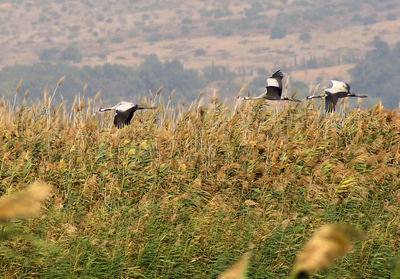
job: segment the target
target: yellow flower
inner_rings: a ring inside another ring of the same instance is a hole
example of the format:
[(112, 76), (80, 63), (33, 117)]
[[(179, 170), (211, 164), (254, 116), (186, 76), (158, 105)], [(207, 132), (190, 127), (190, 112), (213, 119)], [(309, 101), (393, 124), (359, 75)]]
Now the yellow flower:
[(180, 163), (182, 164), (179, 164), (178, 170), (181, 172), (185, 172), (186, 170), (186, 165), (184, 163)]
[(140, 143), (139, 148), (142, 149), (146, 149), (148, 145), (146, 140), (144, 140)]
[(256, 146), (256, 142), (252, 140), (250, 141), (249, 142), (249, 146), (250, 148), (254, 148)]

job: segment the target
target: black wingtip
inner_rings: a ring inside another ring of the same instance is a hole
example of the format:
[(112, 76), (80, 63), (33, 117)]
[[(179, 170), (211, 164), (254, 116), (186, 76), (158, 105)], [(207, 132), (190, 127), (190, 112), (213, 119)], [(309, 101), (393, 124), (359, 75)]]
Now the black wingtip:
[(335, 107), (329, 107), (327, 108), (326, 109), (327, 114), (328, 113), (332, 113), (335, 112)]
[(282, 72), (280, 71), (282, 70), (279, 70), (277, 71), (270, 77), (275, 78), (283, 78), (284, 76)]
[(130, 123), (131, 122), (127, 123), (129, 122), (124, 123), (122, 122), (117, 122), (119, 123), (114, 123), (114, 126), (119, 129), (125, 128), (124, 127), (129, 125)]

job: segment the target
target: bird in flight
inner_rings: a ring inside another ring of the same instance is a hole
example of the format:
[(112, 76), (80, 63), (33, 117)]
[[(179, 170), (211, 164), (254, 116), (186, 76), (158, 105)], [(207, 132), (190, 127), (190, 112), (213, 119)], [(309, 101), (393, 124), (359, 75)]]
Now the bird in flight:
[(339, 98), (354, 97), (361, 98), (365, 98), (369, 96), (361, 95), (357, 95), (353, 93), (350, 92), (350, 85), (347, 83), (342, 81), (332, 80), (331, 79), (332, 86), (329, 88), (325, 89), (325, 91), (324, 95), (317, 95), (307, 96), (307, 99), (320, 98), (324, 98), (325, 100), (325, 111), (329, 113), (335, 111), (335, 108)]
[(145, 109), (154, 109), (157, 107), (143, 107), (133, 103), (127, 102), (121, 102), (116, 105), (112, 107), (106, 108), (100, 108), (99, 111), (100, 112), (115, 110), (114, 122), (114, 126), (118, 128), (122, 128), (126, 125), (129, 125), (135, 111)]
[(284, 77), (283, 73), (279, 70), (272, 75), (272, 76), (267, 78), (266, 92), (265, 92), (259, 96), (255, 97), (244, 97), (244, 100), (255, 100), (264, 99), (268, 100), (285, 101), (283, 100), (292, 101), (301, 101), (296, 99), (291, 99), (287, 97), (282, 97), (282, 80)]

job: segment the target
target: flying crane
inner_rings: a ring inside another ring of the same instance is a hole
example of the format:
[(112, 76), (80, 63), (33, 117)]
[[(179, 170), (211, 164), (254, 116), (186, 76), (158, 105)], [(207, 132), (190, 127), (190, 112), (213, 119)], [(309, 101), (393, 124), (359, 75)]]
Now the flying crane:
[(145, 109), (154, 109), (157, 107), (143, 107), (133, 103), (127, 102), (121, 102), (112, 107), (106, 108), (101, 108), (100, 107), (99, 112), (103, 112), (113, 110), (115, 110), (114, 123), (114, 125), (118, 128), (122, 128), (127, 125), (129, 125), (135, 111)]
[(365, 98), (369, 96), (359, 95), (357, 95), (353, 93), (350, 92), (350, 85), (347, 83), (342, 81), (332, 80), (331, 79), (332, 85), (330, 88), (325, 89), (325, 91), (324, 95), (320, 95), (314, 96), (316, 95), (307, 96), (307, 99), (320, 98), (324, 98), (325, 100), (325, 111), (329, 113), (335, 111), (335, 108), (339, 98), (354, 97), (361, 98)]

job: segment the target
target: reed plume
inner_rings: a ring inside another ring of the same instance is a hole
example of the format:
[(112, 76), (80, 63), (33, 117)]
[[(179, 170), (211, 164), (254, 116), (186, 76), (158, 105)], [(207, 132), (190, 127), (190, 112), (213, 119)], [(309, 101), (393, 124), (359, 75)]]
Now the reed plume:
[(2, 196), (0, 199), (0, 222), (4, 222), (6, 220), (23, 217), (27, 217), (34, 216), (38, 214), (42, 206), (42, 202), (49, 198), (52, 188), (49, 184), (40, 182), (36, 182), (28, 186), (25, 190), (6, 196)]
[(246, 279), (247, 277), (246, 273), (248, 268), (250, 256), (250, 252), (247, 252), (235, 263), (233, 265), (218, 276), (218, 279)]
[(341, 258), (351, 251), (353, 246), (351, 241), (354, 236), (358, 236), (360, 234), (356, 230), (349, 226), (343, 225), (324, 225), (315, 232), (310, 240), (306, 244), (303, 251), (298, 255), (293, 272), (290, 278), (308, 278), (306, 277), (319, 271), (328, 269), (334, 264), (335, 260)]

